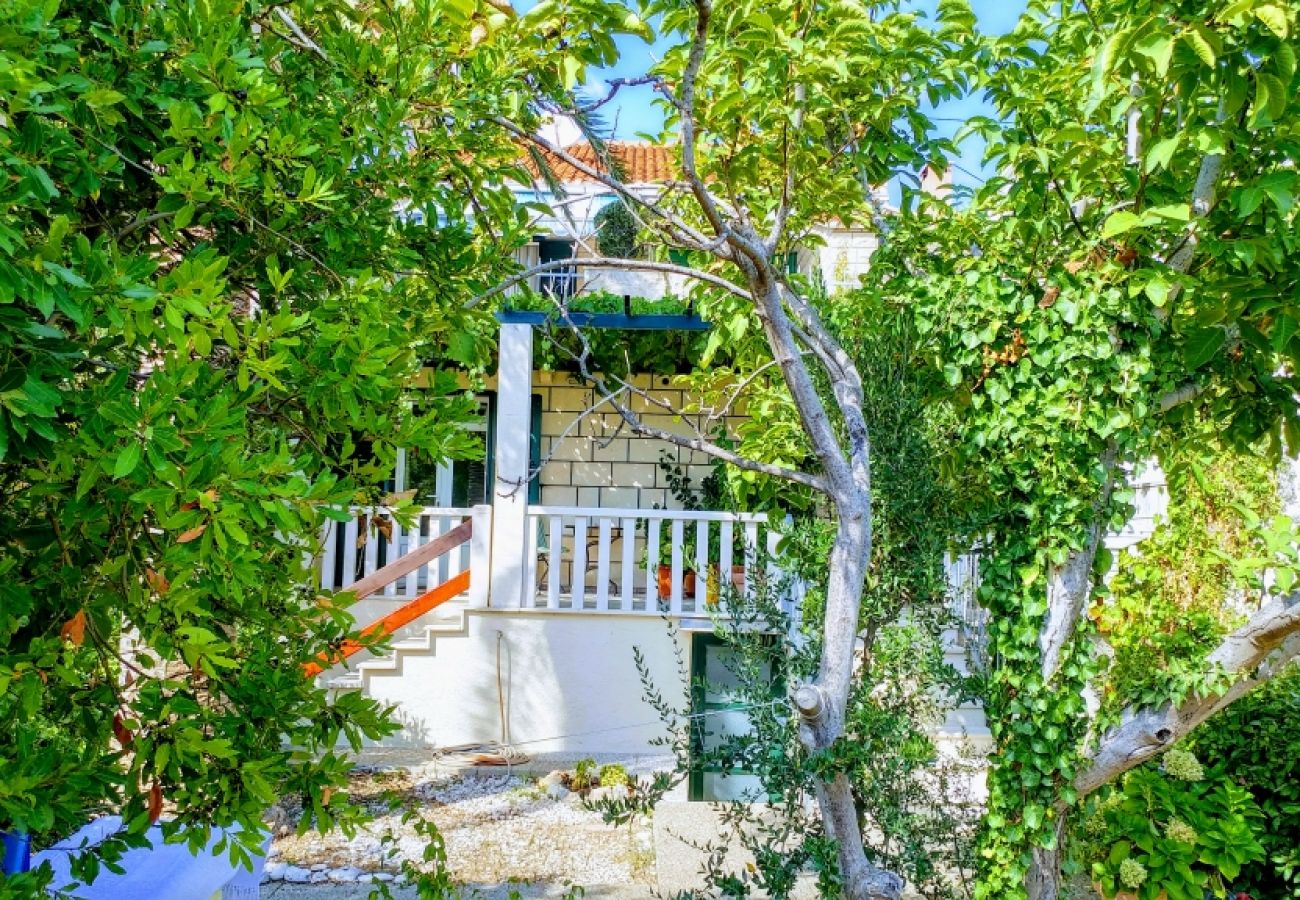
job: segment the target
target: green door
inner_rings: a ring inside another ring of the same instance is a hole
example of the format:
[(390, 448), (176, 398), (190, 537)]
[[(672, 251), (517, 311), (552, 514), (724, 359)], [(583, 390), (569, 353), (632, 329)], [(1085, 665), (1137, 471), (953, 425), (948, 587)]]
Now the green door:
[[(747, 734), (752, 728), (747, 703), (731, 662), (738, 650), (712, 632), (691, 633), (691, 673), (692, 715), (690, 734), (691, 765), (688, 783), (688, 799), (693, 801), (760, 800), (767, 798), (759, 777), (744, 768), (725, 767), (717, 761), (706, 759), (707, 752), (724, 745), (730, 736)], [(779, 682), (769, 670), (766, 674), (773, 688), (773, 697), (779, 696)]]

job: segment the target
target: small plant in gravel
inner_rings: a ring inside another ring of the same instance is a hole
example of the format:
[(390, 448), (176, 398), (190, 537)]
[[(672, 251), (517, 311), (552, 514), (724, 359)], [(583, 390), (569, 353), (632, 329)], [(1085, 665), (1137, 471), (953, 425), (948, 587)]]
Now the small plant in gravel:
[(629, 776), (625, 766), (618, 764), (606, 764), (599, 769), (599, 784), (603, 787), (623, 787), (629, 785)]
[(570, 789), (581, 792), (589, 790), (600, 783), (600, 771), (595, 760), (590, 758), (584, 758), (576, 763), (574, 773), (570, 778)]

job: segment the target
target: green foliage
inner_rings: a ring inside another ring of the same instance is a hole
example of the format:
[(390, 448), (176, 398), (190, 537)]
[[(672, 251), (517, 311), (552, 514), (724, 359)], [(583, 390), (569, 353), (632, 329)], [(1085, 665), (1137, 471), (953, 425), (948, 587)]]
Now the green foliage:
[[(945, 661), (941, 634), (950, 625), (942, 561), (953, 526), (953, 494), (947, 490), (940, 463), (951, 420), (926, 406), (934, 388), (908, 309), (867, 295), (824, 298), (827, 316), (843, 333), (863, 371), (866, 414), (872, 431), (876, 479), (873, 525), (877, 538), (861, 613), (862, 659), (849, 697), (844, 739), (823, 753), (810, 755), (800, 740), (797, 721), (777, 694), (781, 685), (812, 678), (821, 652), (819, 622), (825, 594), (832, 526), (816, 516), (799, 516), (782, 540), (782, 566), (803, 583), (802, 628), (795, 635), (779, 601), (787, 586), (757, 577), (755, 595), (746, 599), (724, 583), (720, 604), (732, 617), (715, 623), (715, 633), (725, 641), (728, 701), (746, 707), (752, 732), (726, 735), (705, 715), (676, 730), (677, 780), (704, 769), (754, 773), (761, 783), (762, 814), (747, 803), (729, 804), (725, 818), (726, 838), (754, 853), (754, 870), (739, 870), (721, 853), (711, 856), (706, 875), (711, 894), (736, 897), (759, 891), (788, 897), (802, 868), (816, 872), (822, 896), (838, 896), (840, 887), (834, 846), (804, 802), (818, 779), (844, 773), (851, 781), (872, 860), (904, 875), (928, 898), (964, 896), (962, 881), (973, 869), (973, 840), (979, 804), (963, 787), (974, 767), (940, 757), (931, 736), (954, 698), (966, 693), (967, 687)], [(632, 810), (647, 808), (671, 783), (636, 784), (634, 799), (603, 807), (610, 821), (625, 821)], [(700, 491), (728, 493), (721, 479), (696, 487), (671, 465), (672, 483), (680, 503), (700, 503)], [(666, 702), (643, 674), (648, 699), (668, 725), (679, 725), (685, 712)], [(791, 489), (756, 479), (750, 496), (787, 500)], [(693, 695), (701, 698), (708, 685), (691, 683)], [(745, 484), (730, 470), (726, 485)]]
[(570, 779), (570, 787), (576, 791), (583, 791), (599, 785), (599, 766), (593, 758), (583, 758), (576, 763), (574, 773)]
[[(501, 137), (469, 126), (510, 99), (499, 48), (475, 43), (472, 4), (184, 4), (17, 1), (0, 7), (0, 487), (0, 711), (6, 725), (0, 741), (0, 827), (26, 828), (45, 841), (105, 808), (122, 812), (129, 832), (97, 852), (106, 861), (140, 839), (164, 799), (176, 808), (166, 833), (185, 829), (201, 844), (208, 826), (243, 825), (230, 853), (241, 862), (258, 842), (262, 812), (282, 793), (301, 793), (311, 824), (350, 828), (362, 814), (338, 791), (348, 767), (345, 750), (394, 730), (380, 705), (355, 694), (331, 699), (301, 669), (354, 632), (346, 595), (318, 600), (303, 559), (317, 552), (322, 525), (348, 518), (347, 505), (374, 500), (400, 445), (443, 459), (474, 452), (458, 426), (471, 403), (445, 366), (481, 368), (492, 321), (463, 304), (506, 266), (497, 240), (516, 241), (525, 222), (500, 180), (517, 165), (517, 149)], [(289, 34), (283, 13), (312, 35), (316, 50)], [(466, 188), (475, 193), (476, 220), (465, 216)]]
[(1255, 836), (1264, 849), (1263, 859), (1248, 862), (1234, 882), (1239, 888), (1258, 898), (1300, 897), (1300, 669), (1293, 663), (1285, 673), (1259, 688), (1198, 729), (1190, 738), (1190, 745), (1206, 764), (1249, 792), (1262, 813), (1254, 826)]
[[(577, 372), (582, 371), (578, 361), (585, 351), (588, 355), (587, 363), (590, 371), (614, 374), (623, 377), (646, 374), (670, 375), (688, 371), (701, 352), (706, 338), (703, 332), (678, 330), (656, 331), (625, 331), (610, 329), (588, 329), (580, 337), (563, 318), (553, 299), (532, 294), (510, 296), (509, 303), (511, 309), (546, 312), (555, 318), (538, 331), (534, 347), (535, 366), (542, 370)], [(584, 291), (566, 302), (568, 312), (623, 313), (626, 307), (623, 297), (606, 291)], [(669, 296), (657, 299), (631, 298), (628, 305), (632, 315), (683, 315), (690, 311), (689, 302)]]
[(1219, 640), (1243, 618), (1244, 611), (1260, 598), (1234, 575), (1233, 562), (1254, 554), (1257, 538), (1247, 519), (1272, 514), (1278, 509), (1277, 480), (1269, 463), (1259, 456), (1222, 454), (1204, 469), (1192, 460), (1166, 459), (1172, 488), (1167, 517), (1139, 547), (1122, 552), (1108, 600), (1093, 608), (1098, 627), (1115, 652), (1105, 677), (1103, 718), (1112, 722), (1130, 704), (1153, 705), (1180, 701), (1192, 694), (1204, 694), (1213, 688), (1214, 672), (1207, 672), (1203, 659)]
[(638, 242), (638, 222), (623, 200), (618, 200), (601, 208), (596, 215), (594, 222), (596, 229), (597, 245), (600, 255), (621, 258), (636, 258), (641, 254)]
[(623, 787), (629, 785), (629, 776), (625, 767), (619, 764), (607, 764), (600, 767), (598, 775), (598, 781), (601, 787)]
[[(911, 298), (958, 426), (946, 472), (965, 489), (968, 542), (982, 544), (980, 601), (990, 613), (990, 659), (985, 705), (997, 750), (990, 775), (990, 807), (981, 848), (981, 898), (1020, 897), (1033, 850), (1054, 851), (1073, 804), (1089, 717), (1083, 693), (1098, 669), (1087, 622), (1073, 632), (1059, 665), (1045, 673), (1041, 640), (1052, 573), (1129, 515), (1131, 496), (1123, 482), (1109, 489), (1115, 463), (1138, 463), (1173, 445), (1188, 447), (1207, 469), (1227, 447), (1243, 451), (1266, 439), (1273, 455), (1296, 431), (1291, 326), (1300, 268), (1294, 263), (1294, 108), (1274, 97), (1273, 78), (1295, 97), (1295, 11), (1264, 3), (1090, 3), (1085, 7), (1034, 2), (1011, 35), (981, 41), (975, 59), (997, 117), (973, 121), (965, 131), (983, 136), (993, 177), (960, 209), (911, 193), (868, 274), (868, 291)], [(1171, 636), (1168, 666), (1147, 681), (1171, 674), (1173, 657), (1202, 646), (1217, 626), (1206, 621), (1197, 635)], [(1183, 685), (1220, 690), (1212, 675), (1188, 660)], [(1131, 109), (1143, 159), (1132, 165), (1124, 158)], [(1222, 164), (1209, 196), (1196, 186), (1208, 160)], [(1140, 633), (1121, 675), (1136, 685)], [(1191, 384), (1190, 402), (1164, 406), (1164, 397)], [(1150, 572), (1134, 576), (1147, 592), (1156, 584)]]
[(1139, 900), (1151, 900), (1166, 895), (1172, 900), (1201, 900), (1208, 889), (1221, 898), (1227, 889), (1242, 889), (1239, 880), (1244, 867), (1264, 859), (1264, 851), (1256, 837), (1260, 812), (1249, 792), (1220, 774), (1207, 779), (1192, 754), (1176, 749), (1168, 752), (1163, 772), (1152, 763), (1133, 770), (1103, 798), (1090, 802), (1090, 813), (1083, 823), (1083, 853), (1093, 878), (1108, 899), (1121, 891), (1135, 892)]

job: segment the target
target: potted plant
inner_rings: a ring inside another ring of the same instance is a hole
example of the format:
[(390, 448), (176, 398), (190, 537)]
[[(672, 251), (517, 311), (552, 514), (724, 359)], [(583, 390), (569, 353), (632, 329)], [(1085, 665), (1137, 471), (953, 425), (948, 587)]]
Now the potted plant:
[[(670, 494), (683, 509), (716, 511), (734, 509), (736, 505), (726, 479), (725, 467), (721, 460), (715, 460), (709, 473), (697, 488), (692, 484), (687, 469), (666, 450), (661, 450), (658, 466), (664, 472)], [(682, 554), (683, 564), (683, 596), (694, 597), (698, 574), (695, 570), (698, 546), (696, 531), (689, 529), (683, 536)], [(745, 550), (743, 529), (735, 528), (732, 534), (730, 583), (737, 589), (743, 589), (745, 582)], [(672, 543), (660, 540), (657, 576), (659, 598), (664, 599), (671, 597), (671, 581)], [(717, 562), (710, 562), (710, 570), (706, 575), (706, 602), (711, 605), (718, 602), (722, 581)], [(709, 546), (705, 557), (711, 561), (721, 559), (721, 528), (714, 527), (709, 530)]]

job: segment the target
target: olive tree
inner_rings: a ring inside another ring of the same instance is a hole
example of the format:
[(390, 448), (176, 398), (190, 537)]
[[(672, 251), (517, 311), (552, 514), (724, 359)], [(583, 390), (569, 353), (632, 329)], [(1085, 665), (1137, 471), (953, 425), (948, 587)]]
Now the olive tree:
[[(931, 140), (922, 105), (957, 88), (960, 62), (946, 58), (947, 38), (887, 4), (737, 2), (717, 7), (709, 0), (688, 3), (650, 2), (641, 12), (679, 40), (653, 69), (635, 81), (653, 86), (665, 106), (678, 176), (653, 197), (629, 187), (606, 154), (592, 166), (503, 114), (495, 122), (533, 152), (542, 166), (564, 162), (615, 192), (660, 249), (659, 259), (629, 259), (600, 255), (584, 260), (586, 265), (681, 274), (695, 283), (699, 307), (720, 325), (713, 342), (757, 338), (757, 350), (731, 388), (732, 403), (743, 391), (768, 386), (779, 395), (773, 415), (797, 422), (796, 446), (773, 441), (734, 448), (703, 431), (687, 437), (653, 426), (633, 401), (655, 402), (628, 381), (581, 366), (605, 402), (620, 413), (632, 431), (712, 456), (752, 475), (767, 476), (817, 492), (830, 504), (834, 521), (818, 674), (795, 691), (803, 743), (811, 754), (832, 755), (844, 733), (845, 709), (854, 671), (860, 606), (872, 540), (872, 442), (864, 412), (863, 382), (852, 352), (825, 321), (811, 284), (788, 273), (787, 254), (810, 242), (818, 225), (879, 220), (882, 211), (874, 188), (902, 169), (918, 169), (943, 146)], [(589, 62), (607, 61), (574, 33), (567, 9), (544, 2), (520, 19), (515, 35), (521, 48), (551, 61), (550, 77), (535, 81), (534, 109), (586, 119), (604, 102), (573, 93)], [(843, 768), (829, 765), (817, 782), (817, 797), (826, 833), (836, 842), (843, 894), (855, 898), (899, 896), (902, 880), (872, 865), (865, 853), (851, 786)], [(484, 300), (531, 276), (569, 262), (533, 266), (483, 295)], [(666, 260), (667, 250), (685, 251), (692, 266)]]
[[(495, 122), (543, 159), (564, 161), (617, 193), (661, 246), (686, 252), (691, 263), (596, 256), (589, 265), (676, 273), (695, 282), (699, 304), (720, 326), (713, 347), (759, 335), (758, 349), (726, 376), (734, 394), (762, 390), (764, 415), (799, 426), (792, 438), (731, 445), (657, 429), (636, 411), (655, 401), (608, 373), (585, 372), (631, 429), (823, 495), (835, 522), (817, 675), (791, 692), (807, 750), (830, 761), (841, 744), (872, 531), (871, 434), (863, 414), (862, 378), (842, 326), (862, 297), (911, 305), (931, 343), (931, 363), (950, 385), (946, 403), (961, 425), (946, 466), (970, 494), (968, 544), (982, 544), (980, 600), (991, 614), (986, 706), (995, 743), (982, 851), (981, 897), (1058, 896), (1065, 824), (1078, 800), (1159, 752), (1269, 676), (1300, 649), (1292, 544), (1283, 522), (1261, 537), (1251, 578), (1272, 570), (1271, 588), (1257, 580), (1249, 612), (1160, 696), (1100, 718), (1090, 692), (1104, 685), (1105, 650), (1088, 617), (1110, 563), (1102, 542), (1130, 513), (1129, 472), (1166, 447), (1297, 447), (1295, 364), (1296, 20), (1291, 6), (1272, 2), (1032, 2), (1020, 25), (1006, 38), (982, 39), (965, 4), (942, 3), (939, 23), (925, 26), (891, 4), (647, 2), (642, 11), (678, 41), (644, 77), (662, 97), (678, 175), (653, 198), (628, 189), (614, 164), (587, 165), (503, 114)], [(987, 141), (993, 179), (957, 205), (907, 194), (900, 215), (886, 215), (871, 187), (946, 154), (921, 109), (966, 86), (968, 79), (990, 98), (997, 115), (970, 123)], [(816, 243), (818, 223), (872, 224), (882, 244), (862, 291), (829, 299), (785, 266), (787, 252)], [(846, 773), (825, 764), (817, 792), (824, 827), (836, 842), (846, 897), (897, 897), (901, 884), (867, 860)], [(603, 104), (572, 93), (589, 60), (577, 39), (547, 44), (552, 73), (534, 82), (533, 108), (582, 118)], [(523, 43), (564, 33), (565, 11), (544, 3), (522, 20)], [(539, 265), (508, 284), (567, 262)]]

